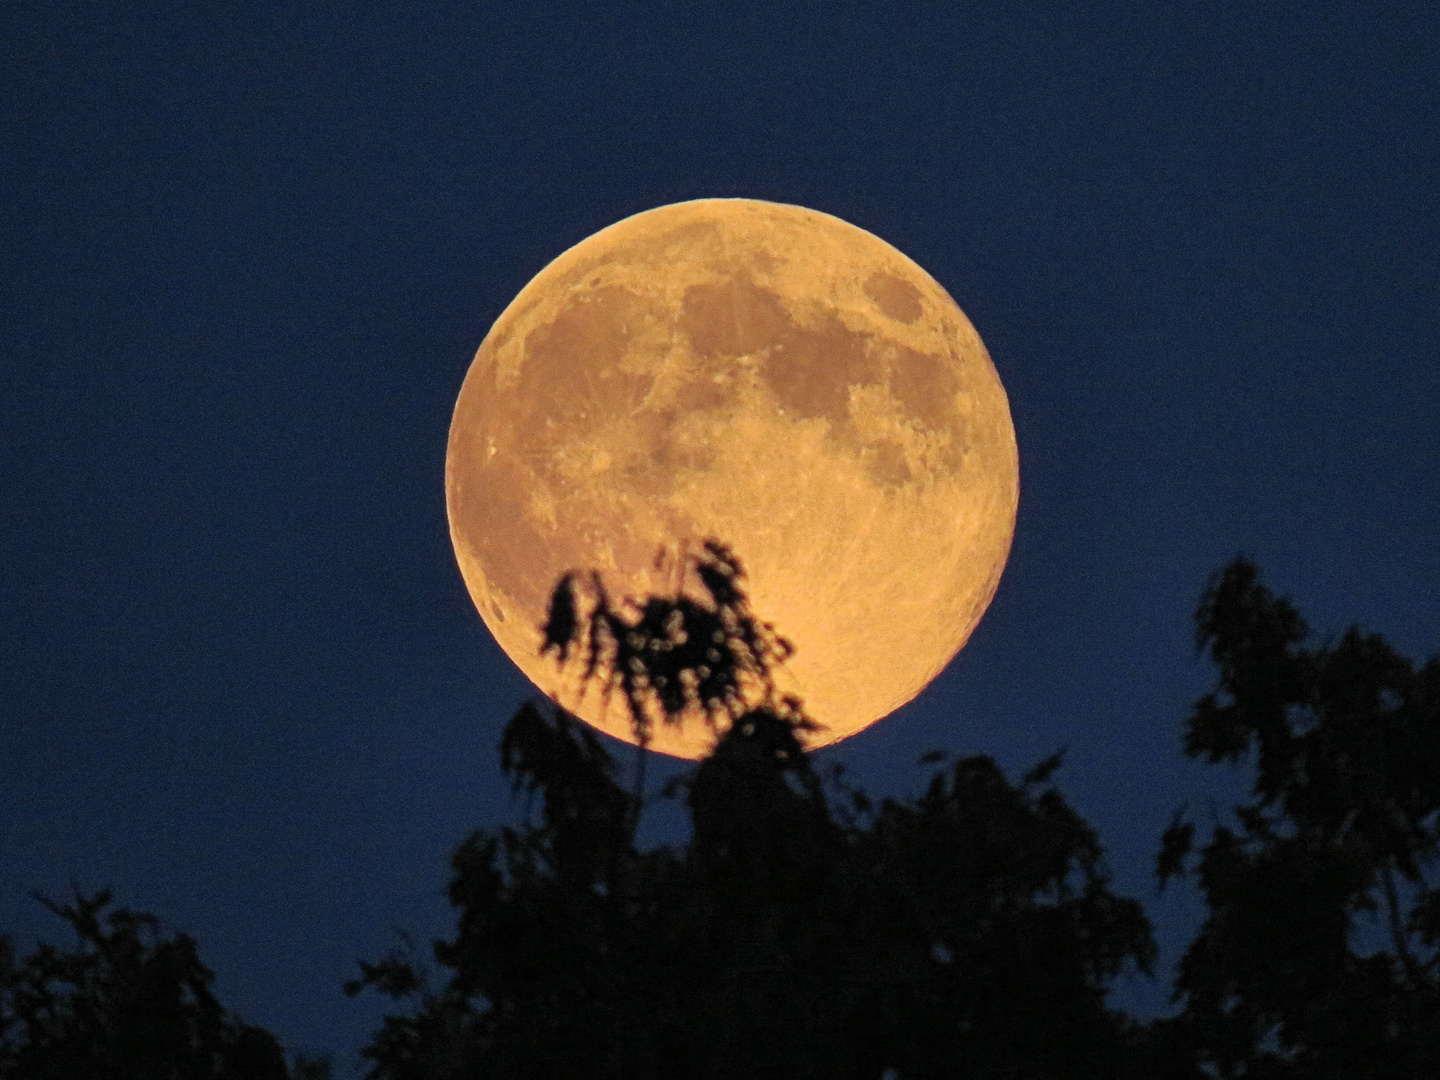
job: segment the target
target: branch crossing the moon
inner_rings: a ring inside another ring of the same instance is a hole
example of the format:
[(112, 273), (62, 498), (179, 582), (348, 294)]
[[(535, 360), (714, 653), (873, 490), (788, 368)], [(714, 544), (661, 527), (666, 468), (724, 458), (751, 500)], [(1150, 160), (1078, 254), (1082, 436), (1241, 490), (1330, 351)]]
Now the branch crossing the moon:
[(725, 544), (708, 538), (696, 554), (682, 546), (673, 558), (663, 547), (655, 560), (659, 569), (671, 558), (677, 579), (673, 594), (613, 602), (598, 572), (563, 574), (552, 595), (540, 654), (554, 653), (562, 670), (574, 659), (580, 666), (580, 698), (597, 682), (606, 704), (617, 691), (625, 702), (640, 744), (648, 744), (656, 720), (673, 725), (698, 714), (716, 731), (756, 708), (787, 718), (799, 730), (815, 730), (820, 726), (804, 714), (799, 698), (777, 695), (772, 671), (794, 654), (793, 644), (751, 614), (741, 562)]

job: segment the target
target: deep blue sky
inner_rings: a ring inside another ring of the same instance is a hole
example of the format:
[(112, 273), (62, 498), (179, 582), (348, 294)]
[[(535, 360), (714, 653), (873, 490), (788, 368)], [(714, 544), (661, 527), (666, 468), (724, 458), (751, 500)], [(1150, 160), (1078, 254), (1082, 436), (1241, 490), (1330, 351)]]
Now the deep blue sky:
[[(468, 829), (511, 819), (494, 745), (526, 688), (471, 608), (448, 546), (441, 478), (450, 410), (476, 345), (511, 297), (555, 254), (624, 215), (693, 196), (746, 196), (804, 204), (870, 229), (921, 263), (951, 292), (984, 337), (1011, 398), (1023, 481), (1015, 547), (995, 601), (967, 649), (916, 703), (832, 751), (876, 794), (917, 790), (922, 750), (991, 753), (1013, 773), (1068, 743), (1060, 787), (1101, 832), (1121, 889), (1145, 899), (1172, 964), (1199, 910), (1184, 886), (1156, 900), (1150, 872), (1160, 832), (1176, 805), (1233, 795), (1245, 774), (1186, 762), (1179, 727), (1211, 673), (1194, 655), (1190, 615), (1207, 575), (1242, 550), (1326, 632), (1358, 620), (1418, 657), (1440, 646), (1440, 12), (1434, 3), (939, 4), (557, 5), (430, 3), (62, 4), (9, 0), (0, 11), (0, 927), (27, 940), (62, 929), (27, 894), (113, 885), (119, 900), (197, 935), (224, 1002), (301, 1048), (332, 1050), (347, 1069), (380, 1005), (341, 997), (339, 984), (405, 928), (423, 940), (448, 931), (446, 856)], [(1124, 1002), (1162, 1008), (1164, 985), (1123, 987)]]

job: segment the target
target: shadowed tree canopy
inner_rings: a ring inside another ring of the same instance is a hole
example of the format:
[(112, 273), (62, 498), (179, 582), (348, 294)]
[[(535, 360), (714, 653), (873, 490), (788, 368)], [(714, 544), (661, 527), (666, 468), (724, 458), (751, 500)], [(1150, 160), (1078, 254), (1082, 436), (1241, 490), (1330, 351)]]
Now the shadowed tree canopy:
[[(1198, 647), (1218, 666), (1217, 687), (1197, 702), (1186, 728), (1185, 753), (1215, 763), (1245, 761), (1256, 769), (1251, 798), (1200, 829), (1183, 807), (1161, 839), (1158, 880), (1194, 876), (1209, 913), (1178, 967), (1174, 1016), (1141, 1025), (1105, 1007), (1106, 985), (1126, 967), (1148, 973), (1156, 952), (1140, 905), (1111, 893), (1098, 838), (1055, 789), (1058, 753), (1012, 783), (988, 757), (964, 757), (937, 768), (919, 797), (874, 801), (847, 783), (839, 766), (819, 776), (800, 742), (817, 725), (797, 699), (776, 694), (771, 667), (790, 655), (790, 644), (750, 613), (740, 561), (716, 541), (676, 559), (672, 594), (613, 603), (597, 576), (565, 575), (555, 592), (541, 647), (579, 670), (581, 687), (622, 698), (639, 739), (635, 784), (627, 791), (600, 737), (558, 705), (525, 704), (506, 726), (500, 763), (527, 807), (519, 825), (470, 835), (452, 857), (456, 933), (432, 950), (440, 972), (407, 951), (361, 966), (347, 993), (373, 988), (401, 1003), (364, 1050), (373, 1080), (552, 1077), (1085, 1078), (1328, 1080), (1440, 1077), (1440, 656), (1417, 668), (1377, 635), (1352, 630), (1316, 645), (1299, 613), (1240, 558), (1209, 582), (1196, 614)], [(104, 892), (63, 905), (41, 898), (78, 936), (71, 953), (44, 944), (24, 958), (0, 935), (0, 1080), (324, 1080), (329, 1064), (298, 1058), (290, 1069), (274, 1037), (225, 1013), (188, 935), (161, 936), (156, 918), (116, 908)], [(717, 732), (715, 750), (655, 797), (683, 800), (693, 828), (685, 844), (641, 851), (635, 840), (649, 732), (698, 715)]]
[[(799, 730), (815, 728), (815, 722), (803, 716), (797, 699), (777, 700), (771, 668), (794, 653), (792, 644), (750, 613), (743, 566), (726, 545), (709, 538), (695, 555), (682, 546), (674, 557), (662, 549), (656, 560), (657, 570), (670, 563), (677, 578), (673, 594), (613, 602), (598, 572), (588, 575), (590, 597), (586, 613), (575, 571), (562, 576), (553, 593), (541, 653), (554, 652), (562, 668), (574, 652), (581, 663), (581, 693), (596, 684), (606, 701), (617, 691), (623, 698), (641, 746), (648, 742), (655, 719), (674, 724), (699, 715), (719, 729), (751, 708), (781, 708)], [(702, 595), (696, 598), (685, 591), (693, 574)]]
[(518, 792), (538, 797), (538, 813), (516, 827), (472, 834), (454, 855), (450, 898), (459, 915), (455, 937), (434, 947), (444, 980), (436, 985), (416, 958), (398, 953), (362, 968), (347, 993), (371, 986), (410, 1004), (387, 1020), (366, 1051), (376, 1080), (458, 1077), (1085, 1077), (1121, 1075), (1138, 1034), (1104, 1004), (1105, 983), (1128, 965), (1147, 971), (1155, 950), (1140, 905), (1110, 893), (1097, 838), (1050, 783), (1059, 756), (1011, 784), (989, 758), (967, 757), (937, 771), (920, 798), (873, 803), (836, 773), (820, 778), (801, 748), (799, 733), (812, 723), (797, 700), (775, 695), (769, 665), (789, 648), (748, 613), (738, 560), (713, 541), (692, 564), (706, 595), (653, 597), (616, 608), (594, 579), (591, 612), (581, 612), (572, 576), (560, 581), (544, 640), (562, 663), (578, 652), (587, 679), (624, 696), (639, 734), (697, 704), (721, 731), (715, 750), (661, 796), (684, 799), (694, 830), (685, 846), (638, 850), (633, 831), (644, 789), (626, 791), (597, 735), (558, 707), (525, 705), (506, 728), (500, 757)]
[[(0, 936), (0, 1077), (4, 1080), (290, 1080), (292, 1074), (273, 1035), (228, 1016), (210, 990), (214, 975), (200, 962), (195, 941), (183, 933), (162, 937), (154, 916), (109, 908), (110, 894), (101, 892), (63, 906), (42, 897), (40, 901), (72, 926), (79, 943), (70, 953), (42, 944), (30, 956), (17, 960), (11, 940)], [(331, 1074), (325, 1063), (296, 1061), (295, 1080), (323, 1080)]]
[(1205, 846), (1192, 856), (1197, 825), (1180, 813), (1165, 834), (1157, 868), (1161, 881), (1193, 869), (1208, 906), (1208, 918), (1183, 957), (1174, 993), (1184, 1009), (1167, 1033), (1218, 1076), (1286, 1078), (1412, 1078), (1440, 1076), (1440, 912), (1440, 657), (1417, 668), (1377, 635), (1350, 628), (1336, 641), (1315, 646), (1296, 608), (1264, 587), (1253, 564), (1238, 558), (1211, 582), (1197, 611), (1197, 644), (1219, 667), (1218, 687), (1198, 701), (1187, 725), (1185, 751), (1213, 762), (1245, 760), (1255, 767), (1254, 795), (1228, 821), (1211, 823)]

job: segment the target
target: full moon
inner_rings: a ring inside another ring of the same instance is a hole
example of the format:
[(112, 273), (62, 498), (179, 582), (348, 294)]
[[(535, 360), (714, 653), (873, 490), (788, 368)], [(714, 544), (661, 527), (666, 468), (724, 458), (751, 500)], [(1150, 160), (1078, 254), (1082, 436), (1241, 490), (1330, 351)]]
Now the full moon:
[[(1018, 497), (1018, 453), (1005, 390), (975, 329), (947, 292), (918, 265), (876, 236), (835, 217), (798, 206), (743, 199), (704, 199), (659, 207), (624, 219), (566, 250), (534, 277), (502, 313), (481, 345), (460, 391), (450, 431), (446, 464), (447, 511), (456, 557), (471, 597), (500, 646), (536, 686), (594, 727), (635, 743), (624, 700), (582, 692), (577, 675), (539, 653), (549, 597), (564, 572), (598, 570), (610, 595), (642, 597), (674, 588), (655, 562), (657, 551), (716, 537), (731, 548), (745, 567), (752, 611), (796, 646), (775, 680), (782, 691), (799, 695), (822, 729), (806, 741), (810, 749), (852, 735), (914, 698), (965, 644), (995, 592), (1012, 541)], [(713, 746), (714, 731), (698, 716), (677, 725), (656, 724), (649, 746), (677, 757), (698, 758)]]

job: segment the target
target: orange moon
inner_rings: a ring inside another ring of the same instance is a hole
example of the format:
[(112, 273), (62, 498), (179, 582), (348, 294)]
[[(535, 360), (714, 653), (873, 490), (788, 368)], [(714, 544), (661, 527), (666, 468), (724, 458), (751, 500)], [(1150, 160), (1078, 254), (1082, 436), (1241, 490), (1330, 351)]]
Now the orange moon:
[[(746, 568), (752, 609), (797, 647), (776, 680), (781, 690), (799, 694), (824, 729), (807, 741), (811, 748), (854, 734), (913, 698), (965, 644), (995, 592), (1011, 544), (1018, 500), (1018, 457), (1007, 397), (983, 343), (955, 301), (922, 268), (883, 240), (836, 217), (801, 207), (744, 199), (704, 199), (659, 207), (624, 219), (566, 250), (531, 280), (499, 317), (480, 347), (459, 394), (447, 445), (446, 488), (450, 532), (463, 578), (483, 620), (505, 652), (541, 690), (610, 736), (635, 742), (622, 699), (579, 694), (576, 678), (539, 653), (549, 597), (561, 573), (598, 569), (612, 595), (643, 597), (669, 588), (653, 563), (659, 548), (714, 537), (730, 546)], [(655, 725), (651, 748), (686, 759), (704, 756), (714, 732), (698, 717), (678, 725)]]

